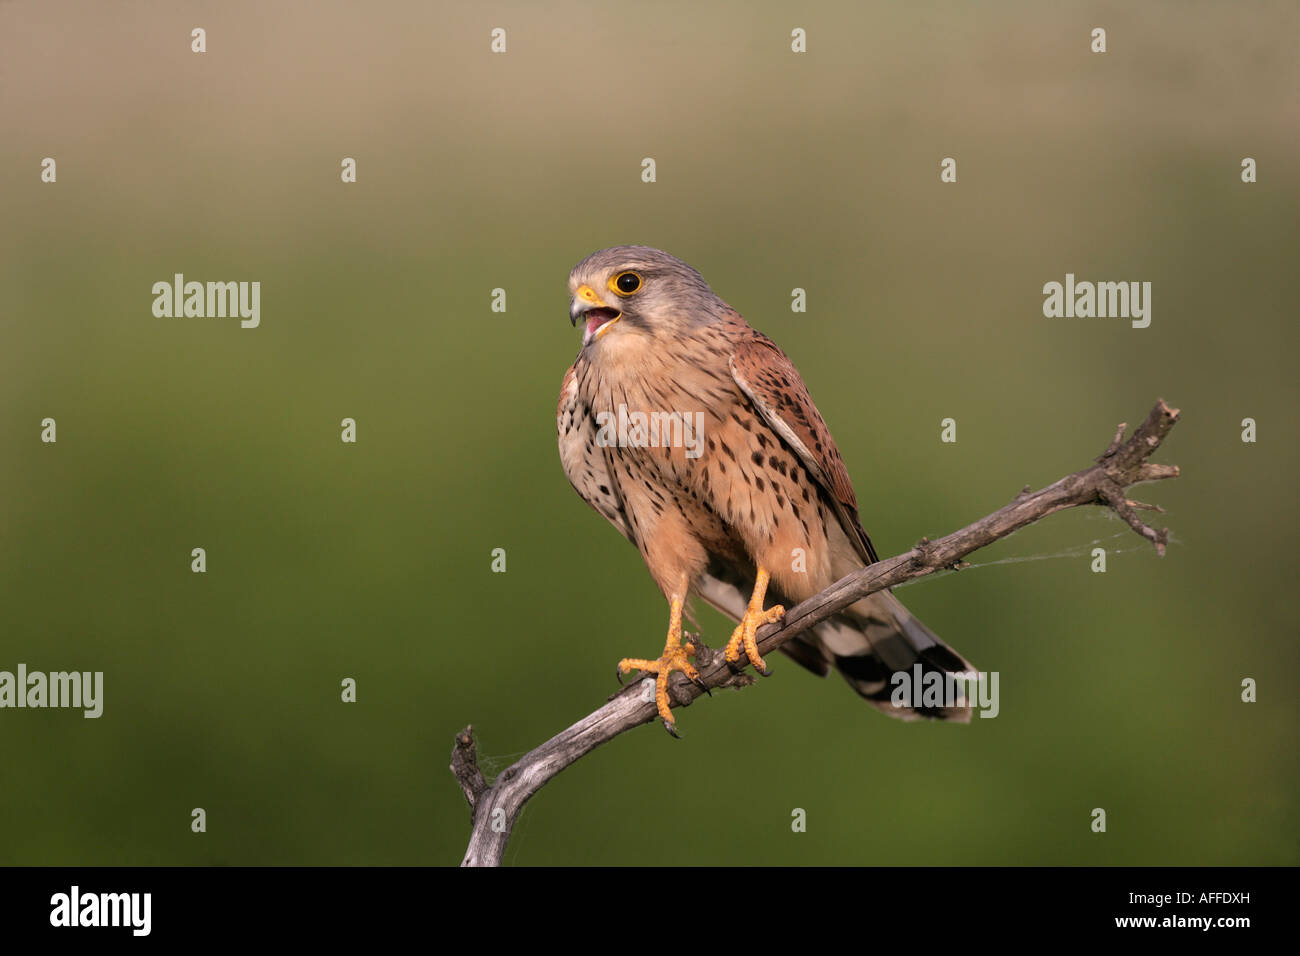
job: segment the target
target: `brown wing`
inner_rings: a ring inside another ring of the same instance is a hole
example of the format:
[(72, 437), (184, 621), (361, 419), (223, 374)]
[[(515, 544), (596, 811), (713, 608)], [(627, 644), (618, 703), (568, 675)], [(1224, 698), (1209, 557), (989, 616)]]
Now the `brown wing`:
[(754, 404), (769, 426), (773, 428), (798, 457), (835, 509), (843, 530), (863, 561), (869, 565), (879, 559), (860, 521), (855, 494), (845, 465), (828, 428), (812, 400), (798, 371), (786, 355), (770, 339), (748, 328), (729, 358), (731, 374), (738, 385)]
[(557, 429), (559, 452), (563, 468), (572, 486), (587, 503), (616, 527), (625, 538), (635, 543), (617, 483), (611, 479), (603, 451), (596, 441), (597, 432), (594, 417), (579, 396), (575, 370), (572, 365), (564, 375), (557, 410)]

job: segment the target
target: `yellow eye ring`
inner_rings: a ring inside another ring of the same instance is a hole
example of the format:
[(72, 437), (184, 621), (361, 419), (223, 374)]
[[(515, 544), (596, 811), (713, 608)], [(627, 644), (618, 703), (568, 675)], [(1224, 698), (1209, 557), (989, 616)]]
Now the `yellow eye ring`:
[(611, 277), (608, 282), (608, 288), (617, 295), (625, 297), (635, 294), (643, 286), (643, 281), (640, 275), (632, 271), (624, 271)]

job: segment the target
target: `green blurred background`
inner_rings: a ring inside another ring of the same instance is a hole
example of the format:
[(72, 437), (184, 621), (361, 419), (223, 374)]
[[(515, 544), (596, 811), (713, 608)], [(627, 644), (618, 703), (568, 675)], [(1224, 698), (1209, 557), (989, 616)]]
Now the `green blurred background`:
[[(659, 651), (667, 611), (634, 550), (573, 494), (554, 444), (555, 393), (580, 341), (567, 322), (566, 272), (594, 248), (644, 242), (680, 255), (797, 362), (837, 438), (882, 555), (956, 528), (1092, 460), (1121, 420), (1137, 422), (1162, 395), (1184, 414), (1159, 457), (1185, 475), (1140, 494), (1165, 504), (1176, 541), (1163, 561), (1103, 512), (1056, 515), (972, 560), (1075, 555), (985, 567), (909, 586), (899, 596), (978, 667), (1001, 672), (1001, 716), (963, 726), (898, 723), (779, 657), (773, 679), (680, 712), (681, 742), (648, 725), (591, 754), (545, 788), (525, 809), (506, 858), (517, 864), (1277, 864), (1297, 862), (1295, 533), (1298, 160), (1294, 3), (818, 4), (34, 3), (0, 4), (0, 668), (104, 670), (106, 712), (0, 710), (0, 862), (27, 864), (415, 864), (459, 862), (469, 829), (465, 803), (447, 768), (453, 733), (472, 721), (491, 772), (588, 712), (612, 690), (615, 660)], [(1153, 282), (1153, 324), (1043, 318), (1043, 283), (1078, 278)], [(151, 285), (178, 272), (197, 280), (260, 280), (262, 323), (153, 317)], [(1090, 573), (1088, 547), (1112, 547), (1107, 574)], [(705, 639), (717, 646), (730, 628), (708, 612)], [(1109, 53), (1088, 52), (1092, 27), (1108, 29)], [(508, 29), (508, 53), (487, 52), (495, 26)], [(358, 444), (340, 443), (341, 418), (358, 420)], [(1259, 183), (1240, 182), (1242, 157), (1259, 161)], [(1259, 680), (1259, 702), (1240, 703), (1242, 678)], [(357, 158), (357, 184), (339, 182), (342, 157)], [(939, 442), (940, 419), (957, 419), (958, 443)], [(793, 27), (808, 30), (808, 54), (789, 52)], [(38, 440), (43, 417), (58, 420), (58, 444)], [(958, 159), (958, 183), (938, 182), (945, 156)], [(358, 703), (340, 703), (340, 680), (357, 679)], [(190, 573), (193, 547), (207, 548), (208, 573)], [(190, 832), (191, 808), (207, 809), (208, 833)], [(1091, 808), (1107, 809), (1108, 833), (1090, 832)], [(1259, 443), (1240, 441), (1242, 418), (1259, 421)], [(58, 160), (57, 184), (39, 181), (44, 156)], [(207, 54), (189, 52), (194, 26), (207, 29)], [(790, 312), (793, 287), (808, 290), (808, 313)], [(644, 156), (657, 159), (658, 182), (639, 181)], [(507, 289), (508, 312), (489, 311), (493, 288)], [(508, 573), (490, 573), (496, 547), (507, 549)], [(807, 810), (807, 833), (791, 833), (792, 809)]]

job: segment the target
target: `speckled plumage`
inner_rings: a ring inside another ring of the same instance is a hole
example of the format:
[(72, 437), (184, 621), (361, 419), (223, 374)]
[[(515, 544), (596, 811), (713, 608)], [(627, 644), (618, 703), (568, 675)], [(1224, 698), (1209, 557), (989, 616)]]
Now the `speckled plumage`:
[[(773, 599), (793, 604), (812, 596), (847, 574), (877, 559), (860, 521), (856, 496), (838, 449), (796, 368), (780, 349), (716, 296), (696, 270), (659, 250), (632, 246), (599, 251), (575, 266), (570, 276), (571, 315), (588, 320), (584, 345), (563, 380), (557, 414), (560, 457), (567, 476), (579, 494), (639, 549), (651, 574), (667, 598), (700, 596), (736, 621), (741, 619), (759, 567), (770, 573)], [(782, 648), (803, 665), (822, 675), (835, 665), (857, 691), (886, 713), (907, 719), (923, 716), (967, 720), (968, 707), (920, 712), (891, 705), (889, 675), (920, 662), (925, 670), (971, 670), (971, 666), (926, 629), (889, 592), (868, 597)], [(701, 422), (698, 458), (683, 447), (603, 444), (597, 440), (607, 416), (618, 417), (620, 404), (627, 413), (681, 413)], [(616, 276), (633, 271), (642, 284), (634, 294), (622, 295), (614, 284)]]

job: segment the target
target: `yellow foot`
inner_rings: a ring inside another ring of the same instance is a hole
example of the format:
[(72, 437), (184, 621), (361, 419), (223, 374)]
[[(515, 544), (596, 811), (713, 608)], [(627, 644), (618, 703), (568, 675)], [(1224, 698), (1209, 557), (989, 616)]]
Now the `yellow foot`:
[(681, 601), (675, 597), (671, 604), (670, 625), (663, 654), (656, 660), (625, 658), (618, 663), (617, 672), (621, 684), (622, 675), (636, 671), (655, 675), (655, 697), (658, 713), (667, 731), (674, 737), (679, 736), (675, 728), (675, 719), (669, 706), (668, 681), (672, 672), (680, 671), (708, 694), (708, 689), (700, 679), (699, 672), (687, 658), (695, 653), (695, 646), (688, 641), (683, 644), (681, 638)]
[(732, 664), (739, 663), (741, 648), (761, 676), (769, 676), (770, 672), (758, 650), (755, 634), (759, 626), (780, 621), (786, 612), (780, 604), (763, 611), (763, 603), (769, 578), (768, 572), (759, 567), (755, 587), (746, 611), (725, 648), (725, 659)]

